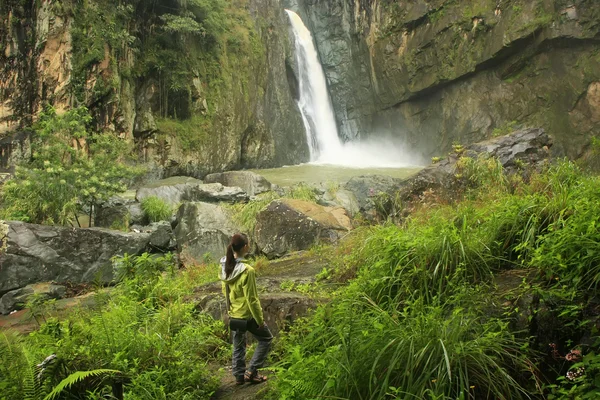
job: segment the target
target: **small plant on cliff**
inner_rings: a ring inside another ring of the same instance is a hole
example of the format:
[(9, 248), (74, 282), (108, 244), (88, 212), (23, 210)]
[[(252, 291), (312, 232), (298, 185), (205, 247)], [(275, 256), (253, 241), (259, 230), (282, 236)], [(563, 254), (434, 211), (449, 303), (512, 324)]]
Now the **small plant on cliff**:
[(151, 222), (155, 222), (167, 220), (171, 218), (173, 212), (173, 208), (167, 203), (163, 200), (155, 196), (149, 196), (151, 197), (144, 198), (141, 203), (141, 207), (147, 219)]

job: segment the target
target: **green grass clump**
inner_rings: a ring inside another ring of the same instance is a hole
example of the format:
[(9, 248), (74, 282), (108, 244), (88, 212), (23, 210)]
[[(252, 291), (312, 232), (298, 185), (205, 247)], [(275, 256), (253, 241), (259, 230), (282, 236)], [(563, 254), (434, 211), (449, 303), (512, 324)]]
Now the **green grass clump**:
[[(482, 299), (482, 292), (466, 291), (439, 305), (429, 306), (419, 301), (406, 303), (399, 309), (392, 307), (379, 307), (373, 299), (364, 296), (352, 299), (347, 298), (333, 307), (323, 307), (314, 318), (321, 324), (310, 324), (292, 332), (301, 335), (300, 344), (288, 344), (286, 359), (288, 368), (278, 378), (278, 388), (282, 399), (323, 397), (375, 399), (392, 398), (453, 398), (527, 398), (524, 388), (511, 376), (512, 369), (525, 370), (527, 366), (520, 350), (523, 342), (512, 335), (504, 322), (497, 319), (487, 319), (465, 308), (469, 300)], [(322, 325), (324, 319), (331, 322), (327, 325)]]
[(317, 198), (317, 194), (314, 188), (304, 183), (299, 184), (294, 186), (290, 188), (288, 192), (286, 192), (285, 197), (289, 198), (294, 199), (302, 200), (312, 202), (316, 202)]
[(234, 221), (239, 224), (244, 232), (253, 232), (256, 224), (256, 217), (261, 210), (274, 200), (281, 197), (275, 192), (267, 192), (257, 196), (256, 199), (252, 200), (247, 203), (239, 203), (229, 206), (229, 207), (232, 212)]
[(155, 222), (167, 220), (170, 220), (173, 210), (171, 206), (163, 200), (155, 196), (150, 196), (142, 200), (141, 205), (142, 210), (147, 219), (151, 222)]

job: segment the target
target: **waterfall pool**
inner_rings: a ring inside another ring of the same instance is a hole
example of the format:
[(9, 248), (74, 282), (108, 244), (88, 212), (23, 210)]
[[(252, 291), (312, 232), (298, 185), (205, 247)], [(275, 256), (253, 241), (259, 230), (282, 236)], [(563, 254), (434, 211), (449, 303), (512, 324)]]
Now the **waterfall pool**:
[(302, 165), (287, 166), (269, 169), (254, 169), (252, 171), (263, 176), (272, 183), (281, 186), (290, 186), (302, 182), (309, 184), (316, 184), (329, 182), (340, 183), (344, 183), (356, 176), (375, 175), (384, 175), (399, 178), (407, 178), (415, 174), (420, 171), (423, 167), (387, 168), (353, 168), (334, 165), (300, 164)]

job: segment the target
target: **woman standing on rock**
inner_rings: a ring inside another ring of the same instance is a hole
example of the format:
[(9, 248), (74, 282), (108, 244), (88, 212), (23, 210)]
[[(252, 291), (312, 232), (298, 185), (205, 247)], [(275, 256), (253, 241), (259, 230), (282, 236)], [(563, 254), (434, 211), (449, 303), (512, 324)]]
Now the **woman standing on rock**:
[[(236, 384), (241, 385), (245, 382), (258, 383), (266, 381), (266, 377), (258, 373), (258, 369), (261, 368), (267, 356), (273, 336), (264, 321), (263, 313), (257, 291), (255, 270), (243, 262), (243, 257), (249, 252), (249, 245), (247, 237), (242, 234), (234, 234), (227, 248), (227, 255), (221, 259), (221, 270), (220, 274), (226, 299), (229, 317), (229, 324), (233, 337), (233, 355), (232, 359), (233, 374), (236, 379)], [(246, 370), (246, 331), (252, 333), (258, 342), (248, 370)]]

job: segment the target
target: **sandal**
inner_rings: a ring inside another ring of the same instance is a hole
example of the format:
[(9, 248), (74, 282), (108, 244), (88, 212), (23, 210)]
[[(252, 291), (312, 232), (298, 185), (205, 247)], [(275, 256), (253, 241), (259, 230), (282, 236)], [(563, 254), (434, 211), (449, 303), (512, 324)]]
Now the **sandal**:
[(238, 385), (242, 385), (244, 384), (246, 380), (245, 379), (245, 375), (239, 375), (241, 376), (236, 376), (236, 379), (235, 384)]
[(246, 371), (245, 375), (244, 376), (245, 381), (250, 383), (253, 384), (257, 384), (261, 383), (266, 382), (268, 378), (266, 376), (258, 374), (258, 372), (252, 373), (250, 371)]

